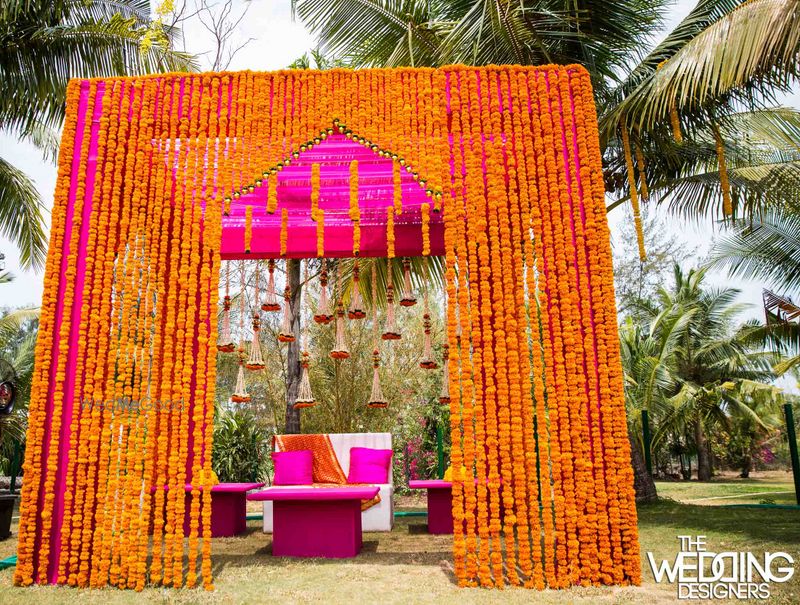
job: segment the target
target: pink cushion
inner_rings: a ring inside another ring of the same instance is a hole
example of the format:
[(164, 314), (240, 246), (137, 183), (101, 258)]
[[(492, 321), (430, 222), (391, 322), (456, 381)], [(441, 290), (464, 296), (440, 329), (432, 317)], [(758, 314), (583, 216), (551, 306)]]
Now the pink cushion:
[(350, 461), (348, 477), (348, 483), (387, 484), (392, 455), (392, 450), (382, 449), (376, 449), (360, 447), (354, 447), (350, 449)]
[(272, 457), (274, 465), (274, 474), (273, 485), (311, 485), (313, 481), (313, 454), (311, 450), (296, 450), (298, 451), (273, 452)]

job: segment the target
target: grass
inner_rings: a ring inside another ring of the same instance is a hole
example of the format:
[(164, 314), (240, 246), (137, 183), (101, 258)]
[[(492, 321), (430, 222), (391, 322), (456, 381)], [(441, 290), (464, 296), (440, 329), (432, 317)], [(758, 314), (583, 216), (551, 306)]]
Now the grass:
[(794, 486), (791, 473), (786, 471), (771, 471), (759, 473), (747, 479), (741, 479), (734, 473), (722, 473), (709, 482), (688, 481), (656, 481), (659, 496), (684, 503), (702, 505), (757, 504), (765, 500), (775, 504), (797, 504), (794, 491)]
[[(787, 551), (798, 561), (800, 557), (800, 512), (792, 510), (770, 510), (691, 505), (669, 500), (663, 500), (655, 504), (640, 507), (639, 520), (644, 582), (638, 587), (581, 588), (537, 593), (520, 589), (509, 589), (501, 593), (478, 589), (457, 589), (452, 572), (450, 536), (432, 536), (425, 533), (424, 518), (399, 519), (394, 531), (388, 534), (368, 533), (364, 535), (364, 548), (357, 558), (343, 561), (277, 559), (270, 555), (270, 537), (260, 532), (260, 523), (251, 520), (247, 534), (236, 538), (214, 540), (215, 593), (206, 593), (201, 590), (147, 589), (141, 594), (113, 589), (83, 590), (49, 586), (23, 589), (12, 586), (13, 569), (0, 571), (0, 604), (35, 603), (87, 605), (148, 602), (157, 603), (340, 603), (369, 602), (377, 604), (408, 603), (430, 604), (509, 603), (640, 603), (650, 605), (675, 602), (675, 586), (655, 583), (645, 557), (649, 550), (657, 560), (673, 559), (678, 549), (677, 535), (706, 535), (709, 551)], [(800, 602), (800, 571), (798, 567), (794, 578), (786, 584), (773, 584), (770, 603), (787, 604)], [(17, 544), (13, 538), (0, 543), (0, 559), (13, 554)], [(699, 484), (696, 496), (705, 484)]]

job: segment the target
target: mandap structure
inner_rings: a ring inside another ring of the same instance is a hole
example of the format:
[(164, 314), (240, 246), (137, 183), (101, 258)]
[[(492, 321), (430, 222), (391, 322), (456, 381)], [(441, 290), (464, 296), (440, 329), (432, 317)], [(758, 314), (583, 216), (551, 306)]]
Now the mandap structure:
[[(150, 585), (213, 587), (209, 520), (220, 259), (438, 255), (445, 256), (452, 448), (455, 575), (461, 585), (552, 587), (640, 582), (640, 560), (596, 116), (589, 76), (581, 66), (450, 68), (177, 74), (70, 82), (61, 149), (30, 409), (15, 582), (140, 588)], [(183, 540), (184, 484), (192, 484), (190, 535)]]

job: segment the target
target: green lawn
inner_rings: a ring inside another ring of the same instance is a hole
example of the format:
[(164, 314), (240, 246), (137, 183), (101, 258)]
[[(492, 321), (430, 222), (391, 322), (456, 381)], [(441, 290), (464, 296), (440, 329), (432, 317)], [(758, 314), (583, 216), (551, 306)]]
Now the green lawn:
[[(262, 533), (258, 521), (249, 522), (250, 531), (242, 537), (215, 540), (214, 560), (216, 592), (211, 593), (195, 590), (147, 589), (141, 594), (113, 589), (93, 590), (48, 587), (16, 588), (12, 586), (12, 570), (0, 571), (0, 603), (93, 604), (147, 602), (176, 603), (347, 603), (369, 602), (377, 605), (396, 603), (466, 604), (474, 603), (640, 603), (649, 605), (675, 602), (675, 586), (654, 584), (644, 553), (651, 551), (656, 559), (673, 559), (678, 549), (677, 535), (706, 535), (709, 550), (787, 551), (800, 561), (800, 511), (697, 506), (666, 500), (640, 508), (640, 535), (644, 574), (642, 587), (574, 589), (565, 592), (547, 591), (536, 593), (519, 589), (509, 589), (502, 593), (477, 589), (461, 590), (454, 585), (450, 552), (451, 540), (448, 536), (431, 536), (425, 533), (424, 518), (401, 518), (391, 534), (366, 533), (364, 548), (359, 557), (346, 561), (299, 560), (274, 559), (270, 554), (270, 538)], [(800, 602), (800, 569), (799, 565), (795, 577), (788, 584), (774, 585), (771, 603), (790, 604)], [(0, 558), (13, 554), (16, 545), (13, 539), (0, 543)]]
[(684, 503), (691, 504), (720, 506), (730, 504), (757, 504), (763, 501), (778, 504), (796, 504), (793, 480), (790, 472), (780, 471), (772, 471), (759, 474), (748, 479), (741, 479), (732, 474), (725, 474), (709, 482), (687, 481), (656, 481), (658, 493), (661, 497), (668, 498)]

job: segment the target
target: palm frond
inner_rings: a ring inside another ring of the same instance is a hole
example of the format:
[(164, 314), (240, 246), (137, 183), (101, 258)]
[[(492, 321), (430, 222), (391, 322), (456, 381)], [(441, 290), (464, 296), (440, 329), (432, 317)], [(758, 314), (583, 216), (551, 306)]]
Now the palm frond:
[(21, 264), (25, 268), (39, 269), (43, 266), (47, 247), (43, 213), (44, 209), (34, 184), (25, 174), (0, 157), (0, 233), (19, 247)]

